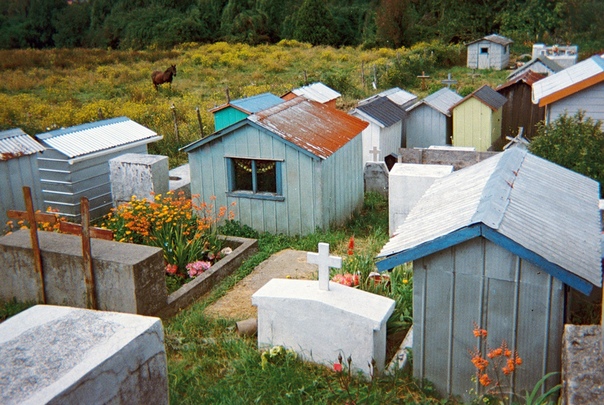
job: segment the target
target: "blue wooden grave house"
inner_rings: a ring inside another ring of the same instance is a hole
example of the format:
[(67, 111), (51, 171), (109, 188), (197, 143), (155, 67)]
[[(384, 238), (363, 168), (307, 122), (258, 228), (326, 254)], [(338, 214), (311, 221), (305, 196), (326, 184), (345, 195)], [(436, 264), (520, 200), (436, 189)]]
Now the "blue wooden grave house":
[[(470, 401), (469, 390), (485, 393), (486, 389), (470, 378), (477, 373), (469, 353), (477, 348), (485, 355), (487, 348), (496, 348), (505, 340), (512, 351), (516, 350), (524, 361), (509, 382), (514, 392), (521, 393), (532, 388), (547, 373), (560, 370), (562, 339), (569, 294), (574, 291), (588, 295), (593, 289), (603, 286), (600, 239), (599, 184), (595, 181), (533, 155), (521, 147), (513, 147), (500, 154), (436, 180), (423, 196), (378, 255), (377, 268), (382, 271), (413, 261), (413, 374), (415, 378), (430, 380), (442, 396), (458, 395)], [(486, 343), (473, 335), (474, 324), (488, 331)], [(547, 390), (557, 383), (552, 377), (542, 389)]]
[(318, 228), (325, 229), (331, 225), (344, 223), (362, 204), (364, 190), (362, 160), (361, 133), (368, 123), (328, 106), (302, 97), (298, 97), (252, 115), (183, 148), (189, 155), (192, 194), (198, 194), (204, 202), (215, 196), (215, 206), (234, 206), (235, 219), (257, 230), (291, 235), (312, 233)]

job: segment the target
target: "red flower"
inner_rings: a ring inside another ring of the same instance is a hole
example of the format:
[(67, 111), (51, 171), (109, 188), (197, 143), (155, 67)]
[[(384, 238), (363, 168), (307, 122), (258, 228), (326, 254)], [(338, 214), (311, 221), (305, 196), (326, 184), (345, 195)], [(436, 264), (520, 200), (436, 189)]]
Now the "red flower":
[(351, 236), (348, 243), (348, 255), (353, 255), (354, 247), (354, 236)]
[(341, 372), (343, 369), (342, 364), (338, 363), (334, 363), (333, 367), (334, 371), (339, 372)]
[(170, 275), (174, 275), (177, 273), (178, 267), (177, 265), (173, 264), (167, 264), (165, 268), (166, 273)]

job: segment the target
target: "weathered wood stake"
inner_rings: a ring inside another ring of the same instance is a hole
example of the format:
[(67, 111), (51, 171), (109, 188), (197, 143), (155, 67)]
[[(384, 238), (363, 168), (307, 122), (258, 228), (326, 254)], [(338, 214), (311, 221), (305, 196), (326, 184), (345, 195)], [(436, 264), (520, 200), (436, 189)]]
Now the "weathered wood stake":
[(203, 129), (201, 116), (200, 114), (200, 110), (198, 106), (195, 109), (196, 111), (198, 122), (200, 129), (200, 133), (202, 139), (204, 137), (204, 133)]

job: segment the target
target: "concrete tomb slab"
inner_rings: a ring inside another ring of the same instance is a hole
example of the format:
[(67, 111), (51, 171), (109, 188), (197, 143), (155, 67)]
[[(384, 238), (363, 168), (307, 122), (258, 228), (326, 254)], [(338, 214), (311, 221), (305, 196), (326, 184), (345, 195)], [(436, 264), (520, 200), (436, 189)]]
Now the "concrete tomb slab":
[(386, 197), (388, 196), (389, 184), (389, 173), (388, 168), (385, 162), (366, 162), (364, 169), (364, 176), (365, 192), (376, 192)]
[[(258, 308), (258, 345), (260, 349), (281, 346), (295, 350), (301, 358), (331, 367), (340, 355), (345, 359), (351, 357), (353, 370), (362, 372), (366, 375), (375, 375), (384, 371), (386, 350), (386, 322), (394, 310), (395, 302), (391, 299), (354, 288), (327, 281), (328, 289), (323, 289), (325, 281), (321, 279), (330, 276), (320, 271), (319, 281), (307, 280), (273, 279), (252, 295), (252, 304)], [(370, 365), (374, 359), (376, 370)]]
[(162, 324), (159, 318), (54, 306), (38, 305), (8, 319), (0, 325), (0, 404), (168, 404), (167, 365)]
[(411, 210), (436, 179), (443, 177), (453, 172), (453, 166), (446, 165), (413, 164), (405, 163), (397, 163), (393, 167), (389, 174), (389, 234), (393, 235), (398, 227), (402, 224)]
[(165, 195), (169, 188), (169, 173), (168, 156), (132, 153), (128, 153), (109, 160), (111, 189), (113, 200), (113, 205), (116, 206), (130, 200), (133, 195), (140, 199), (144, 198), (153, 201), (154, 195), (160, 194)]

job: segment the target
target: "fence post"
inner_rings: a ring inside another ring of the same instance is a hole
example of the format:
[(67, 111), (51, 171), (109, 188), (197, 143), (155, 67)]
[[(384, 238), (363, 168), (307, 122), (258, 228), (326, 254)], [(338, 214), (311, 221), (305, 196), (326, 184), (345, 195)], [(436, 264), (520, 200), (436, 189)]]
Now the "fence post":
[(198, 106), (195, 108), (199, 125), (200, 129), (201, 138), (205, 137), (204, 136), (204, 132), (203, 129), (201, 116), (200, 114), (200, 110)]
[(89, 202), (86, 197), (81, 197), (81, 209), (82, 227), (81, 231), (82, 249), (82, 253), (87, 296), (87, 307), (93, 309), (98, 309), (96, 294), (96, 290), (94, 272), (92, 260), (91, 248), (90, 223)]
[(175, 135), (177, 143), (179, 143), (179, 135), (177, 123), (177, 118), (174, 104), (172, 104), (171, 107), (174, 123), (174, 127)]
[(40, 288), (38, 296), (39, 301), (46, 305), (45, 281), (43, 269), (42, 265), (41, 254), (37, 229), (37, 225), (31, 192), (30, 188), (24, 185), (23, 190), (23, 194), (25, 202), (27, 215), (27, 219), (30, 225), (30, 234), (34, 259), (34, 263), (35, 269), (39, 276), (40, 282)]

